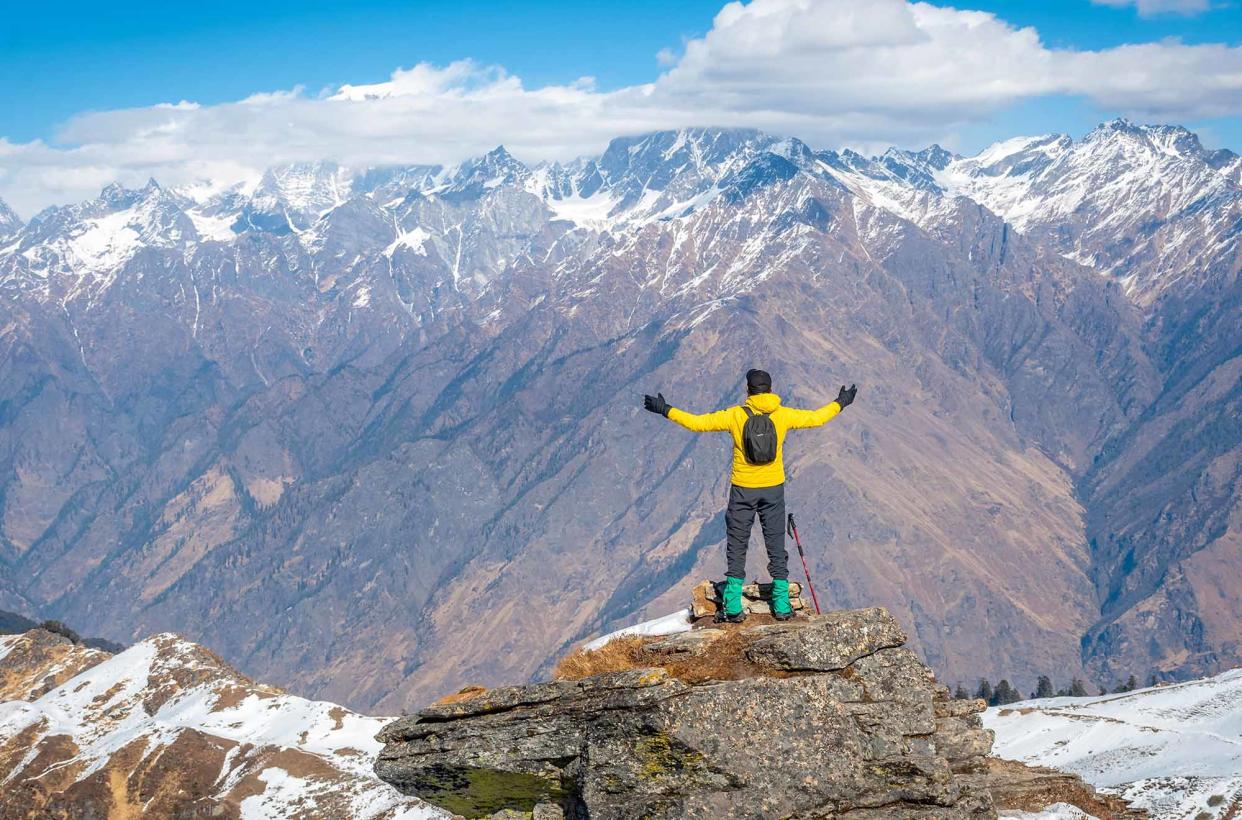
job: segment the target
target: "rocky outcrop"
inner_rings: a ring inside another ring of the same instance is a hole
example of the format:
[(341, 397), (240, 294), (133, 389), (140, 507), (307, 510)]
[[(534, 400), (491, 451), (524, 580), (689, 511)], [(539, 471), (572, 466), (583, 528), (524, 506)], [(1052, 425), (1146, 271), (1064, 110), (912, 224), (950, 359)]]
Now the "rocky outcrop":
[(1131, 806), (1119, 797), (1099, 792), (1076, 775), (1044, 767), (1032, 766), (1020, 762), (992, 757), (986, 760), (986, 766), (970, 775), (968, 779), (979, 788), (986, 789), (992, 796), (997, 808), (1009, 812), (1024, 812), (1037, 813), (1046, 807), (1059, 804), (1074, 806), (1099, 820), (1142, 820), (1150, 816), (1145, 810)]
[(36, 700), (44, 694), (109, 657), (108, 653), (75, 643), (67, 637), (36, 627), (22, 634), (0, 636), (0, 701), (17, 700)]
[(470, 818), (516, 811), (539, 817), (637, 818), (728, 817), (970, 818), (995, 816), (990, 795), (962, 775), (983, 768), (992, 733), (980, 726), (981, 701), (952, 701), (923, 662), (905, 646), (905, 634), (886, 610), (877, 608), (802, 617), (792, 622), (705, 628), (643, 642), (634, 657), (640, 667), (583, 678), (475, 692), (439, 703), (387, 726), (378, 737), (384, 743), (375, 772), (400, 790)]

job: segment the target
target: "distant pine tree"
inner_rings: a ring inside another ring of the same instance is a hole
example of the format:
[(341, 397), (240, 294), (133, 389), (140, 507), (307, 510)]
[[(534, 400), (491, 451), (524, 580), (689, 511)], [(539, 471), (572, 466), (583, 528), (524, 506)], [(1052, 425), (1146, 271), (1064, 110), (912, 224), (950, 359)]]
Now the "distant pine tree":
[(1021, 700), (1021, 694), (1015, 689), (1014, 689), (1007, 679), (1001, 679), (996, 688), (993, 697), (994, 705), (1003, 705), (1016, 702)]
[(970, 695), (961, 683), (959, 681), (956, 686), (953, 697), (958, 700), (970, 699)]
[(1148, 684), (1149, 687), (1153, 687), (1157, 686), (1158, 682), (1156, 675), (1153, 672), (1150, 676)]
[(991, 706), (994, 694), (992, 686), (989, 681), (985, 679), (981, 679), (975, 697), (983, 700)]
[(1099, 688), (1098, 694), (1102, 696), (1108, 694), (1108, 693), (1105, 687), (1101, 686)]
[(45, 620), (39, 626), (46, 631), (63, 636), (76, 644), (82, 644), (82, 639), (78, 633), (59, 620)]
[(117, 654), (125, 649), (123, 645), (99, 638), (85, 638), (61, 621), (48, 619), (40, 622), (11, 612), (0, 610), (0, 635), (19, 634), (38, 628), (60, 635), (77, 644), (105, 651), (111, 654)]
[(1138, 687), (1138, 682), (1136, 676), (1132, 673), (1128, 678), (1126, 684), (1126, 691), (1130, 692), (1136, 690)]
[(1069, 695), (1073, 697), (1084, 697), (1088, 696), (1085, 684), (1081, 679), (1073, 678), (1070, 686)]
[(1041, 675), (1038, 679), (1036, 691), (1033, 696), (1035, 698), (1048, 698), (1053, 697), (1055, 693), (1053, 685), (1049, 676), (1045, 675)]

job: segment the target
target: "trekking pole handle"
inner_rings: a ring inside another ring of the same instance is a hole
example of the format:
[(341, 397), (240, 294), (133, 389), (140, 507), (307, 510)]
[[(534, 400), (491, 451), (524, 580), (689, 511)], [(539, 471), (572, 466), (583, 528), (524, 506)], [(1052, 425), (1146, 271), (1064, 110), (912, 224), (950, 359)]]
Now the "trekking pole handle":
[(787, 520), (787, 528), (786, 530), (787, 534), (796, 539), (797, 535), (796, 526), (793, 513), (788, 513)]

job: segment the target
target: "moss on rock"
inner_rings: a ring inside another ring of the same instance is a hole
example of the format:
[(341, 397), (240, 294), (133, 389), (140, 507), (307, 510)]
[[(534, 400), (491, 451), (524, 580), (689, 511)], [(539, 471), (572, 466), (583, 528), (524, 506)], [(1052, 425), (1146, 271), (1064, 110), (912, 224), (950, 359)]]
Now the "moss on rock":
[(420, 770), (417, 778), (411, 784), (418, 794), (429, 802), (467, 818), (485, 817), (505, 809), (532, 813), (537, 804), (564, 797), (570, 791), (558, 775), (551, 773), (545, 774), (523, 773), (490, 768), (463, 766), (431, 766)]

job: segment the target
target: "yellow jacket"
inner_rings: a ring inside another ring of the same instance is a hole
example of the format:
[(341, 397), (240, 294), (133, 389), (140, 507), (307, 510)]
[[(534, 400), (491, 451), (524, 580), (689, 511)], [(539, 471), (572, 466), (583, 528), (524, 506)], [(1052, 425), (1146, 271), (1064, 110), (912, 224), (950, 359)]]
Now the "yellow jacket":
[(740, 405), (697, 416), (673, 407), (668, 412), (668, 419), (687, 429), (696, 432), (730, 432), (733, 443), (732, 483), (740, 487), (757, 488), (776, 486), (784, 483), (783, 445), (787, 430), (821, 426), (836, 416), (842, 408), (835, 400), (816, 410), (796, 409), (782, 406), (780, 396), (774, 393), (761, 393), (749, 397), (746, 403), (755, 412), (768, 413), (776, 429), (778, 442), (775, 461), (764, 466), (747, 463), (743, 450), (742, 429), (748, 417)]

